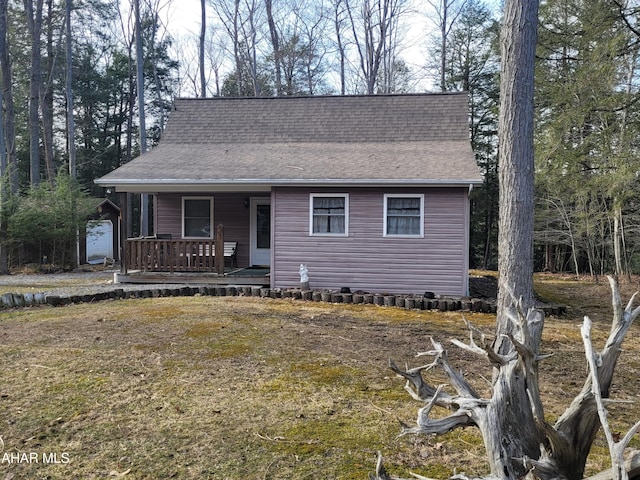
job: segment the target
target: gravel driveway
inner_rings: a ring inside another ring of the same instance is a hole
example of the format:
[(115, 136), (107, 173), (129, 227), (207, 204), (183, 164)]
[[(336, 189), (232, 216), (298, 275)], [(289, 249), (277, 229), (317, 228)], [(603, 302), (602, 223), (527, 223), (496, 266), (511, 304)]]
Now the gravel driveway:
[[(15, 286), (17, 290), (31, 289), (33, 293), (44, 293), (48, 295), (64, 296), (93, 294), (120, 289), (126, 291), (154, 289), (154, 284), (130, 284), (124, 283), (114, 284), (114, 274), (117, 270), (102, 270), (97, 271), (39, 274), (20, 274), (0, 275), (0, 286), (3, 291), (11, 291), (11, 287)], [(169, 284), (163, 283), (161, 288), (177, 288), (186, 284)]]

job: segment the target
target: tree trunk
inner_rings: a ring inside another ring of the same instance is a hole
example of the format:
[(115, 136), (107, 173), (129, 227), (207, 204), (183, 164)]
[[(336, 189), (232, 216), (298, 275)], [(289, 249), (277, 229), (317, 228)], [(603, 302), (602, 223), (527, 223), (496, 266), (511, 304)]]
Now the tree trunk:
[(10, 62), (9, 49), (7, 38), (7, 0), (0, 0), (0, 68), (2, 72), (2, 86), (0, 92), (0, 274), (9, 274), (9, 261), (8, 248), (3, 240), (7, 238), (8, 218), (7, 206), (9, 197), (18, 192), (18, 181), (15, 157), (15, 125)]
[(352, 6), (345, 0), (345, 4), (349, 17), (359, 59), (360, 70), (364, 78), (367, 94), (375, 94), (378, 81), (378, 73), (385, 57), (392, 48), (389, 44), (389, 32), (397, 18), (398, 10), (394, 0), (382, 0), (372, 3), (367, 0), (363, 3), (361, 11), (362, 17), (362, 31), (358, 34), (358, 23), (355, 19)]
[(534, 190), (533, 131), (533, 92), (534, 58), (537, 39), (537, 22), (538, 0), (512, 0), (505, 3), (501, 45), (501, 81), (499, 125), (499, 176), (500, 198), (499, 233), (499, 257), (498, 334), (510, 333), (511, 326), (500, 317), (515, 299), (521, 298), (526, 309), (533, 305), (533, 232)]
[(344, 0), (335, 0), (334, 11), (334, 15), (335, 29), (339, 59), (340, 83), (340, 95), (346, 95), (346, 70), (345, 66), (346, 62), (346, 57), (345, 46), (343, 45), (341, 29), (341, 13), (340, 8)]
[(40, 159), (39, 154), (40, 146), (39, 99), (42, 75), (41, 68), (41, 56), (40, 47), (42, 24), (42, 20), (43, 0), (35, 0), (36, 4), (34, 12), (33, 0), (24, 0), (25, 10), (27, 17), (27, 23), (31, 37), (31, 62), (28, 125), (29, 124), (30, 155), (30, 181), (31, 185), (37, 185), (40, 181)]
[(623, 257), (622, 238), (622, 229), (621, 225), (622, 221), (622, 208), (618, 205), (618, 201), (615, 197), (613, 201), (614, 206), (613, 210), (613, 244), (615, 267), (615, 275), (622, 275), (624, 272), (623, 262), (622, 255)]
[(246, 1), (246, 5), (248, 9), (248, 18), (245, 24), (248, 25), (248, 31), (244, 28), (244, 36), (246, 43), (246, 58), (249, 59), (249, 64), (253, 89), (253, 95), (257, 97), (262, 96), (262, 84), (259, 79), (258, 68), (258, 49), (257, 51), (258, 35), (257, 14), (258, 6), (256, 0)]
[(240, 36), (240, 0), (234, 0), (233, 25), (233, 46), (235, 66), (236, 71), (237, 93), (238, 96), (243, 96), (243, 64), (240, 51), (240, 45), (241, 41)]
[(6, 155), (6, 167), (9, 171), (9, 189), (11, 194), (17, 194), (19, 189), (18, 174), (18, 169), (16, 163), (16, 155), (15, 146), (16, 142), (15, 127), (15, 110), (13, 97), (12, 78), (12, 68), (8, 42), (7, 29), (7, 14), (8, 0), (0, 0), (0, 69), (2, 72), (2, 89), (3, 105), (0, 106), (4, 108), (3, 118), (4, 126), (4, 135)]
[[(135, 83), (132, 52), (132, 45), (129, 43), (128, 58), (128, 65), (129, 69), (128, 86), (129, 87), (127, 99), (127, 120), (125, 150), (124, 163), (131, 161), (133, 154), (133, 120), (135, 105)], [(127, 193), (127, 199), (126, 204), (128, 209), (125, 216), (127, 224), (126, 227), (126, 234), (128, 238), (134, 235), (133, 220), (133, 193)], [(137, 235), (141, 234), (138, 230)]]
[[(76, 160), (75, 135), (75, 121), (73, 107), (72, 75), (73, 69), (72, 45), (71, 26), (71, 13), (73, 6), (73, 0), (65, 0), (65, 36), (66, 58), (66, 69), (65, 88), (67, 115), (67, 143), (69, 175), (73, 183), (77, 177)], [(74, 269), (80, 264), (79, 252), (79, 232), (76, 231), (76, 242), (75, 247), (71, 253), (71, 259)], [(72, 224), (76, 225), (76, 197), (74, 192), (72, 210), (73, 220)]]
[(199, 59), (200, 81), (200, 98), (206, 98), (207, 94), (207, 86), (205, 70), (205, 51), (206, 29), (206, 0), (201, 0), (201, 26), (199, 42)]
[[(141, 18), (140, 15), (140, 0), (135, 0), (135, 24), (136, 46), (137, 86), (139, 125), (140, 153), (144, 154), (147, 150), (146, 126), (145, 115), (144, 76), (144, 56), (142, 44)], [(148, 235), (149, 219), (148, 194), (141, 194), (140, 205), (140, 234), (144, 236)]]
[(266, 13), (270, 36), (272, 45), (276, 88), (276, 92), (278, 96), (282, 95), (283, 91), (282, 77), (281, 54), (280, 47), (279, 36), (273, 15), (272, 6), (272, 0), (265, 0)]
[[(514, 301), (524, 313), (533, 307), (533, 237), (534, 211), (533, 104), (535, 51), (537, 42), (538, 0), (507, 0), (505, 4), (501, 37), (501, 70), (499, 128), (499, 195), (500, 201), (498, 258), (499, 280), (495, 352), (500, 355), (512, 355), (518, 348), (510, 337), (518, 335), (527, 352), (518, 362), (510, 362), (495, 371), (494, 395), (488, 411), (493, 413), (488, 416), (489, 425), (483, 435), (488, 453), (493, 454), (490, 471), (499, 478), (519, 478), (528, 471), (522, 463), (523, 458), (538, 459), (543, 438), (541, 430), (533, 427), (539, 422), (545, 422), (540, 399), (530, 398), (531, 376), (535, 376), (535, 387), (537, 391), (537, 365), (534, 360), (539, 344), (543, 321), (542, 314), (527, 321), (527, 325), (520, 325), (513, 320)], [(532, 427), (528, 434), (522, 435), (523, 424)], [(530, 327), (536, 329), (536, 335), (524, 334)]]
[(440, 28), (441, 30), (441, 43), (440, 47), (441, 49), (440, 68), (441, 72), (440, 79), (440, 87), (442, 92), (446, 92), (446, 76), (447, 34), (448, 8), (447, 0), (443, 0), (442, 5), (442, 15)]
[(135, 27), (136, 49), (136, 64), (137, 72), (136, 76), (137, 82), (138, 107), (139, 111), (140, 148), (142, 154), (147, 151), (146, 126), (144, 108), (144, 57), (142, 37), (142, 33), (140, 7), (140, 0), (135, 0)]
[(69, 161), (69, 174), (71, 178), (75, 179), (77, 175), (75, 137), (75, 120), (73, 108), (73, 99), (72, 80), (73, 66), (72, 47), (71, 24), (71, 13), (73, 6), (73, 0), (65, 0), (65, 7), (66, 37), (66, 82), (65, 86), (67, 117), (67, 145)]
[[(156, 53), (156, 39), (158, 35), (158, 28), (161, 23), (159, 12), (157, 9), (150, 11), (150, 15), (153, 19), (150, 36), (150, 43), (148, 47), (149, 55), (149, 59), (151, 64), (153, 79), (155, 85), (156, 95), (156, 102), (159, 107), (158, 120), (160, 134), (161, 136), (165, 125), (165, 112), (163, 96), (163, 85), (158, 70), (158, 59)], [(205, 81), (202, 95), (203, 99), (206, 95), (206, 82)], [(146, 139), (145, 137), (145, 152), (146, 150)], [(157, 7), (149, 7), (153, 9)]]
[(4, 129), (4, 113), (1, 107), (3, 102), (3, 92), (0, 88), (0, 275), (9, 274), (8, 255), (8, 251), (7, 246), (4, 241), (7, 237), (8, 231), (6, 206), (8, 203), (8, 196), (10, 193), (6, 180), (7, 166), (7, 157), (5, 148)]
[(56, 168), (54, 155), (54, 103), (53, 80), (55, 73), (56, 51), (53, 40), (53, 16), (54, 16), (52, 0), (47, 0), (46, 31), (46, 50), (47, 54), (43, 72), (46, 71), (46, 78), (43, 74), (40, 84), (40, 98), (39, 102), (42, 115), (42, 139), (44, 154), (45, 173), (48, 182), (53, 184), (56, 176)]

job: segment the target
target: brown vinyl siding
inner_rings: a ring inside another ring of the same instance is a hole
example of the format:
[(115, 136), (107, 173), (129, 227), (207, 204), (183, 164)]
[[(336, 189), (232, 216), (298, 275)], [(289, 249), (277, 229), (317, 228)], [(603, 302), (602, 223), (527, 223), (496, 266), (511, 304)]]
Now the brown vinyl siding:
[[(447, 295), (462, 295), (467, 293), (467, 269), (468, 189), (456, 188), (384, 189), (311, 189), (279, 188), (274, 191), (275, 222), (274, 227), (274, 250), (272, 270), (272, 287), (293, 287), (299, 284), (299, 265), (304, 262), (308, 267), (311, 288), (336, 289), (342, 287), (373, 292), (408, 293), (422, 293), (426, 291)], [(383, 237), (384, 194), (424, 194), (424, 238)], [(309, 236), (309, 199), (311, 193), (349, 193), (349, 237)]]
[(156, 215), (155, 232), (163, 234), (170, 233), (174, 239), (182, 239), (182, 197), (213, 197), (214, 207), (214, 229), (221, 222), (224, 226), (225, 241), (238, 241), (237, 263), (240, 268), (249, 266), (250, 209), (245, 206), (245, 201), (251, 197), (265, 196), (264, 192), (258, 195), (247, 193), (223, 193), (219, 192), (213, 193), (199, 192), (194, 193), (159, 194), (156, 197)]

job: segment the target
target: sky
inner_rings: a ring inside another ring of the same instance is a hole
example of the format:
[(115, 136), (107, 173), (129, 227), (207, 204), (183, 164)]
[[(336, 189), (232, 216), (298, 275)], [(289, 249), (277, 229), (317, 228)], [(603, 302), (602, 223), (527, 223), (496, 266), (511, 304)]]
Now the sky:
[(185, 31), (190, 31), (195, 34), (199, 34), (200, 22), (200, 0), (180, 0), (173, 3), (168, 14), (168, 29), (173, 33), (181, 33)]

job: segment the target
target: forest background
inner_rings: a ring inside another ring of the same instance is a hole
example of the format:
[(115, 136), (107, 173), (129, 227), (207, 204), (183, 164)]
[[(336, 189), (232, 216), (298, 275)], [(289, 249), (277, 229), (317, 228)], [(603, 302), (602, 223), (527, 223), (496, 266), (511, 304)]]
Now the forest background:
[[(432, 91), (468, 91), (470, 98), (470, 136), (484, 183), (472, 191), (470, 267), (488, 269), (497, 267), (499, 50), (500, 6), (479, 0), (213, 0), (183, 2), (176, 0), (0, 0), (0, 174), (0, 271), (46, 257), (62, 265), (73, 264), (72, 245), (91, 208), (90, 196), (117, 199), (112, 192), (96, 186), (93, 181), (157, 144), (175, 97), (384, 94)], [(633, 0), (550, 0), (541, 2), (536, 82), (536, 269), (598, 276), (606, 272), (629, 275), (640, 270), (639, 108), (640, 2)], [(131, 204), (129, 235), (147, 233), (146, 198)]]

